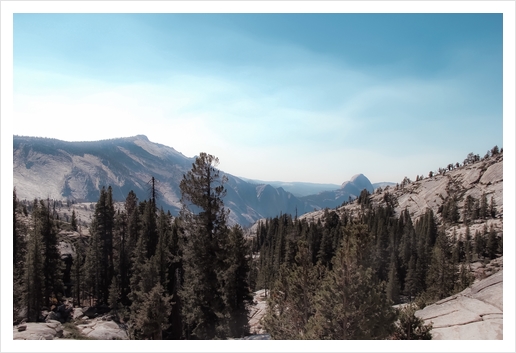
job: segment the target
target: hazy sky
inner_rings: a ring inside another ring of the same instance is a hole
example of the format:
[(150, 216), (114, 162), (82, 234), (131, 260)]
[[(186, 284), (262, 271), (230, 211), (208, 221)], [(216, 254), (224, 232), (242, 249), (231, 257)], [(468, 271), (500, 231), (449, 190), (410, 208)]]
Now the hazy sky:
[(14, 14), (14, 134), (57, 138), (70, 141), (95, 140), (144, 134), (151, 140), (174, 148), (190, 158), (203, 150), (220, 158), (220, 169), (234, 175), (263, 180), (300, 181), (339, 184), (362, 172), (373, 182), (387, 181), (400, 182), (405, 175), (412, 179), (451, 163), (462, 162), (470, 151), (482, 155), (494, 145), (503, 146), (502, 91), (502, 14)]

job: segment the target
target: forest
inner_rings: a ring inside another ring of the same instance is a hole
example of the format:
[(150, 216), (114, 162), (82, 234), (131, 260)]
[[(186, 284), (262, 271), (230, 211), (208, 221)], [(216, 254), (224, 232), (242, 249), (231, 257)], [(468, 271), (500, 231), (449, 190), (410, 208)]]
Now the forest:
[[(467, 288), (474, 281), (470, 267), (471, 261), (495, 258), (502, 253), (503, 243), (492, 228), (470, 234), (468, 223), (478, 219), (495, 218), (497, 206), (483, 194), (478, 200), (471, 197), (466, 200), (463, 215), (458, 214), (457, 199), (450, 197), (440, 210), (442, 222), (438, 222), (431, 209), (414, 222), (407, 210), (395, 215), (393, 201), (385, 192), (386, 206), (373, 206), (365, 189), (355, 201), (360, 207), (359, 214), (325, 209), (322, 219), (312, 221), (282, 214), (259, 223), (255, 237), (246, 237), (242, 227), (227, 225), (228, 212), (223, 203), (225, 177), (217, 171), (218, 158), (202, 152), (180, 183), (182, 209), (177, 218), (155, 206), (159, 193), (152, 179), (148, 200), (138, 200), (133, 191), (128, 194), (123, 207), (115, 211), (111, 186), (101, 189), (87, 236), (74, 237), (75, 258), (62, 261), (59, 252), (59, 232), (64, 229), (76, 231), (82, 226), (73, 212), (68, 221), (60, 219), (55, 213), (56, 201), (36, 199), (27, 205), (18, 200), (15, 188), (13, 194), (13, 262), (14, 268), (13, 321), (22, 311), (27, 322), (41, 321), (41, 310), (60, 311), (62, 321), (70, 320), (70, 313), (60, 304), (69, 297), (76, 307), (90, 306), (103, 313), (111, 313), (132, 339), (216, 339), (239, 338), (249, 335), (248, 312), (254, 291), (266, 288), (268, 309), (263, 326), (273, 339), (431, 339), (431, 328), (414, 315), (415, 310)], [(454, 227), (460, 220), (466, 225), (465, 235), (447, 237), (445, 230)]]

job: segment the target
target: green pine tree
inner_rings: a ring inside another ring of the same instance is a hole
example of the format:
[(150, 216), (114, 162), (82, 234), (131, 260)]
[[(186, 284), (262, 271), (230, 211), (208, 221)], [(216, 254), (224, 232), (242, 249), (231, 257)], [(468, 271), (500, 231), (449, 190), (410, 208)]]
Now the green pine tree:
[(172, 297), (166, 294), (163, 287), (160, 283), (157, 283), (149, 292), (144, 294), (142, 299), (142, 303), (137, 312), (134, 324), (137, 331), (140, 332), (141, 338), (158, 340), (162, 340), (162, 332), (169, 327), (169, 318), (172, 308)]
[(227, 241), (228, 231), (226, 220), (228, 214), (221, 199), (227, 194), (223, 185), (227, 178), (220, 176), (219, 171), (215, 169), (219, 159), (202, 152), (197, 158), (190, 171), (185, 174), (180, 184), (183, 208), (181, 214), (185, 234), (182, 249), (183, 256), (184, 282), (179, 294), (181, 298), (182, 314), (185, 325), (184, 330), (187, 339), (194, 338), (201, 339), (224, 338), (229, 330), (224, 326), (227, 309), (223, 298), (222, 287), (219, 279), (224, 268), (225, 252), (224, 245)]
[(39, 316), (39, 312), (44, 304), (45, 296), (44, 258), (44, 246), (42, 236), (44, 226), (40, 217), (36, 216), (40, 211), (40, 206), (38, 201), (34, 199), (33, 208), (33, 227), (28, 239), (25, 263), (23, 290), (24, 291), (23, 302), (27, 309), (27, 321), (37, 321)]

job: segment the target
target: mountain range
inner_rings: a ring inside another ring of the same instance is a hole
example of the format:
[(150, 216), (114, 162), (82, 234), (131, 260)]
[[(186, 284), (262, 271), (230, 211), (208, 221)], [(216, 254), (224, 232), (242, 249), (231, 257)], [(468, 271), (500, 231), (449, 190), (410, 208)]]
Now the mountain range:
[[(187, 157), (173, 148), (152, 142), (145, 135), (97, 141), (71, 142), (48, 138), (13, 136), (13, 180), (19, 199), (48, 198), (63, 200), (75, 200), (81, 202), (97, 202), (100, 189), (104, 186), (111, 186), (113, 190), (113, 198), (118, 201), (123, 201), (132, 189), (141, 201), (149, 197), (150, 181), (153, 176), (157, 181), (158, 205), (176, 215), (181, 208), (179, 184), (184, 174), (190, 169), (195, 158)], [(262, 218), (271, 217), (284, 213), (301, 215), (314, 210), (338, 207), (345, 201), (356, 198), (364, 188), (371, 192), (376, 188), (364, 175), (358, 174), (340, 186), (330, 184), (264, 182), (237, 177), (224, 172), (228, 179), (226, 186), (227, 194), (223, 201), (230, 210), (230, 223), (247, 226)]]

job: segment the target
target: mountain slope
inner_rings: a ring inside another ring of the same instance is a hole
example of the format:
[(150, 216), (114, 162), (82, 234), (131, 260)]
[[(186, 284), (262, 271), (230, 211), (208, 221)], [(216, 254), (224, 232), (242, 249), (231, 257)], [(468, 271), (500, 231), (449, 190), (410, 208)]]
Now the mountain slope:
[[(97, 201), (100, 189), (104, 186), (112, 186), (114, 200), (123, 201), (132, 189), (141, 201), (149, 197), (150, 181), (153, 176), (158, 180), (157, 188), (159, 193), (158, 205), (176, 215), (180, 209), (180, 194), (179, 184), (185, 172), (191, 169), (194, 158), (188, 158), (172, 148), (149, 141), (144, 135), (91, 142), (68, 142), (55, 139), (13, 136), (13, 181), (20, 199), (47, 198), (62, 200), (68, 199), (93, 202)], [(226, 185), (227, 195), (224, 200), (225, 204), (230, 210), (230, 222), (246, 226), (253, 223), (258, 219), (275, 216), (280, 213), (301, 214), (321, 207), (307, 203), (281, 188), (275, 188), (270, 185), (255, 185), (227, 173), (228, 181)]]
[[(414, 223), (428, 208), (432, 210), (438, 222), (442, 223), (442, 209), (447, 200), (455, 197), (460, 217), (458, 226), (454, 227), (459, 235), (465, 232), (462, 218), (466, 199), (469, 195), (477, 202), (484, 194), (490, 204), (492, 198), (496, 211), (496, 219), (477, 220), (471, 223), (470, 230), (473, 235), (476, 230), (481, 230), (484, 225), (493, 226), (498, 234), (503, 234), (503, 152), (475, 163), (466, 165), (417, 181), (411, 181), (398, 187), (389, 186), (383, 189), (377, 189), (370, 197), (373, 207), (380, 205), (385, 206), (389, 201), (398, 217), (403, 210), (408, 210)], [(342, 213), (345, 209), (355, 214), (361, 213), (361, 206), (354, 202), (336, 209), (338, 214)], [(299, 218), (314, 219), (321, 219), (324, 211), (320, 210), (305, 214)], [(452, 227), (447, 227), (447, 233), (451, 235)]]
[[(55, 139), (13, 136), (13, 178), (19, 199), (48, 198), (62, 200), (69, 199), (88, 202), (97, 202), (100, 189), (111, 185), (115, 201), (123, 201), (132, 189), (141, 201), (149, 197), (150, 181), (153, 176), (158, 182), (158, 205), (176, 215), (180, 209), (181, 194), (179, 184), (185, 172), (189, 171), (196, 158), (188, 158), (171, 147), (151, 142), (144, 134), (131, 137), (89, 142), (68, 142)], [(352, 198), (356, 198), (364, 187), (372, 192), (373, 187), (367, 178), (361, 174), (356, 175), (350, 181), (343, 183), (340, 189), (302, 197), (297, 197), (283, 188), (265, 184), (252, 183), (226, 173), (229, 182), (225, 185), (227, 192), (224, 203), (230, 210), (230, 222), (247, 226), (262, 218), (273, 217), (282, 213), (297, 215), (327, 207), (333, 208)], [(302, 183), (313, 187), (318, 184)]]

